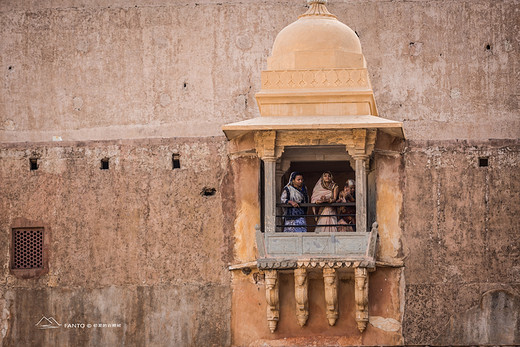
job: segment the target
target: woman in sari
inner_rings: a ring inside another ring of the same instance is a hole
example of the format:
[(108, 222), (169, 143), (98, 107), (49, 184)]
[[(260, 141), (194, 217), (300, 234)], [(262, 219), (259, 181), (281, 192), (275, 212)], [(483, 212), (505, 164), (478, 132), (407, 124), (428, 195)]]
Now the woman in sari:
[[(337, 202), (342, 203), (355, 203), (355, 181), (352, 179), (348, 179), (346, 183), (345, 187), (339, 194)], [(340, 216), (338, 222), (338, 231), (340, 232), (355, 231), (355, 216)], [(355, 214), (355, 208), (344, 206), (338, 207), (338, 214), (342, 215), (349, 214)]]
[(300, 207), (299, 203), (308, 203), (309, 200), (306, 187), (303, 183), (303, 177), (301, 173), (297, 172), (292, 172), (290, 176), (289, 183), (283, 188), (281, 196), (281, 203), (285, 204), (289, 204), (293, 207), (284, 208), (284, 225), (283, 232), (305, 232), (307, 231), (305, 214), (308, 208)]
[[(324, 172), (314, 187), (311, 199), (311, 202), (316, 204), (327, 203), (332, 203), (336, 201), (338, 196), (338, 187), (333, 180), (332, 173), (328, 171)], [(316, 213), (316, 208), (313, 206), (314, 215), (318, 214), (315, 232), (337, 232), (337, 220), (336, 216), (330, 216), (336, 214), (336, 209), (332, 207), (319, 207), (318, 213)]]

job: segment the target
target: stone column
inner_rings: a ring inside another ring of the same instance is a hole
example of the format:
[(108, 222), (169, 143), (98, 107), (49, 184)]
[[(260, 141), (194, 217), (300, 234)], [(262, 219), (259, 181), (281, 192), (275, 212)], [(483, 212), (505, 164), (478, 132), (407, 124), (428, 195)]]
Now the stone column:
[(355, 170), (356, 180), (356, 232), (367, 232), (367, 188), (366, 165), (369, 156), (357, 156), (353, 159), (355, 159), (356, 166)]
[[(282, 209), (280, 208), (276, 208), (276, 203), (280, 203), (280, 196), (282, 192), (282, 188), (283, 188), (281, 179), (284, 174), (288, 168), (288, 167), (284, 169), (284, 165), (285, 167), (288, 164), (282, 160), (281, 162), (278, 160), (275, 166), (276, 166), (275, 193), (275, 213), (281, 214), (282, 213)], [(282, 224), (283, 222), (283, 218), (278, 218), (278, 220), (275, 216), (275, 223)]]
[(275, 218), (276, 211), (276, 203), (278, 199), (276, 195), (276, 157), (263, 157), (264, 165), (264, 192), (265, 220), (265, 232), (270, 233), (275, 233), (276, 217)]

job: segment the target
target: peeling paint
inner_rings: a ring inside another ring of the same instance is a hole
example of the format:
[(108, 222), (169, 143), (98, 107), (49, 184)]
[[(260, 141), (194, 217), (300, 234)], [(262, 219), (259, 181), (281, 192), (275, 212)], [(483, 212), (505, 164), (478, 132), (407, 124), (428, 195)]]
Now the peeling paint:
[(401, 328), (401, 323), (398, 321), (392, 318), (386, 318), (378, 316), (370, 316), (369, 319), (369, 323), (375, 327), (379, 329), (387, 331), (396, 332), (400, 330)]

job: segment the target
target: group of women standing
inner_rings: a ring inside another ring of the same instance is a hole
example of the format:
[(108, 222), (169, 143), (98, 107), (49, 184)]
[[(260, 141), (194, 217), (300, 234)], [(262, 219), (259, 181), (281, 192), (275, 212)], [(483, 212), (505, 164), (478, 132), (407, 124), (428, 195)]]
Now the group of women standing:
[[(289, 183), (283, 188), (281, 196), (281, 202), (293, 206), (284, 209), (284, 232), (307, 232), (307, 227), (306, 222), (307, 208), (300, 206), (300, 204), (309, 202), (307, 190), (303, 182), (303, 175), (298, 172), (292, 172), (290, 176)], [(325, 206), (321, 207), (312, 207), (316, 220), (316, 225), (315, 232), (355, 231), (355, 220), (353, 216), (345, 216), (348, 214), (355, 214), (355, 210), (351, 207), (342, 206), (337, 209), (331, 206)], [(354, 180), (349, 179), (340, 193), (338, 186), (334, 181), (331, 172), (325, 171), (321, 176), (314, 188), (310, 200), (311, 203), (318, 204), (340, 202), (355, 202), (355, 184)]]

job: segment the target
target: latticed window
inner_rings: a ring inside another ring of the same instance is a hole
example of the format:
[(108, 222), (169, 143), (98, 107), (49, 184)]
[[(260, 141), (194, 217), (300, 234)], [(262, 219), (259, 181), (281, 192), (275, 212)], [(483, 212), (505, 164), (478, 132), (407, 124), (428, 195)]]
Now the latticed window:
[(39, 269), (43, 268), (43, 255), (44, 233), (44, 228), (15, 228), (12, 233), (13, 237), (13, 250), (12, 269)]

